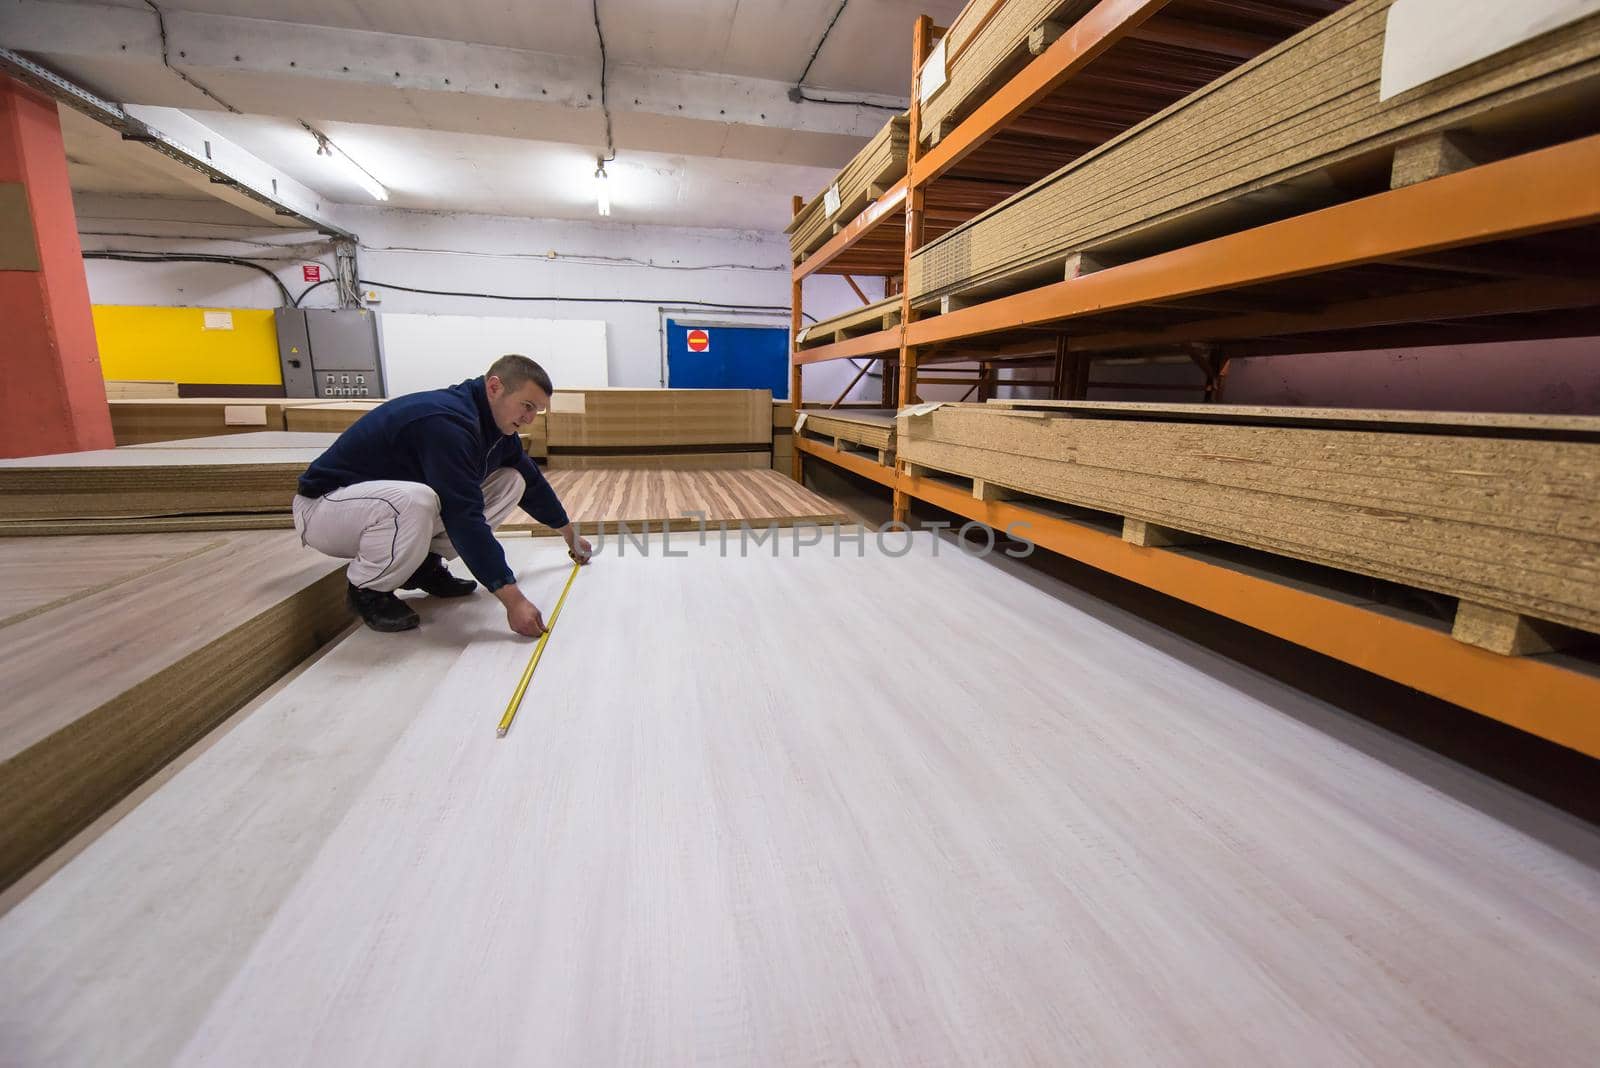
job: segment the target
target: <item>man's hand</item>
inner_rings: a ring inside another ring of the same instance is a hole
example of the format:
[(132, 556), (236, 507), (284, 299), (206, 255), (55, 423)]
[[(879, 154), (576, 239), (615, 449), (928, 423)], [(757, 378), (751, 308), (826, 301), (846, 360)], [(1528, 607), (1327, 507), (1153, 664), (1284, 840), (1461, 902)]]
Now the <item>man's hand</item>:
[(575, 562), (585, 565), (590, 561), (593, 551), (592, 547), (588, 540), (578, 535), (573, 525), (569, 523), (566, 527), (562, 528), (560, 532), (569, 547), (569, 555)]
[(514, 583), (499, 588), (495, 593), (505, 607), (509, 626), (512, 631), (531, 638), (538, 638), (546, 629), (540, 610), (527, 598)]

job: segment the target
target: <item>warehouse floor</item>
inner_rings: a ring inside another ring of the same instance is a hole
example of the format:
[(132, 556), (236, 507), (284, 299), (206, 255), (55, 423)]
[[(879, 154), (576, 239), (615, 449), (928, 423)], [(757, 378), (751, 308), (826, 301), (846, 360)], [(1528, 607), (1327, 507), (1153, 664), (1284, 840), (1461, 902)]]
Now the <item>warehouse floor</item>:
[[(515, 726), (503, 741), (493, 731), (529, 647), (506, 637), (495, 602), (423, 603), (424, 629), (395, 637), (357, 630), (264, 700), (0, 920), (1, 1024), (8, 1052), (29, 1063), (769, 1062), (1404, 1062), (1581, 1064), (1600, 1033), (1592, 1016), (1600, 947), (1600, 838), (1591, 828), (1089, 599), (921, 536), (908, 556), (825, 543), (793, 553), (786, 533), (780, 550), (675, 538), (644, 556), (613, 541), (578, 580)], [(507, 548), (536, 598), (552, 603), (568, 568), (558, 545), (513, 537)]]

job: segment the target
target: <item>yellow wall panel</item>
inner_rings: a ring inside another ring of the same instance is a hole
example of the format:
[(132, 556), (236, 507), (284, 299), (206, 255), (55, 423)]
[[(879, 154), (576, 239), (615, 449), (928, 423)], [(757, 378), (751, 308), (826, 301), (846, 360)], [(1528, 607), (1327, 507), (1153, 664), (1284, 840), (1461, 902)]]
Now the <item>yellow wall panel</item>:
[[(93, 313), (103, 374), (107, 380), (150, 380), (202, 384), (282, 385), (273, 310), (267, 309), (216, 309), (96, 305)], [(223, 327), (231, 319), (231, 328)]]

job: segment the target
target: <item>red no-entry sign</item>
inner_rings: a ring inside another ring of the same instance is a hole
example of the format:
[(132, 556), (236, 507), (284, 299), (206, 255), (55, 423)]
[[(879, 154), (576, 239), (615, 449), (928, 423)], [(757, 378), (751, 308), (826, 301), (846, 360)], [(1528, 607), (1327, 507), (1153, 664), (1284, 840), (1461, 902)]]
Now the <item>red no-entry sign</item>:
[(695, 353), (709, 352), (710, 344), (708, 332), (703, 329), (692, 329), (687, 332), (686, 345), (688, 351)]

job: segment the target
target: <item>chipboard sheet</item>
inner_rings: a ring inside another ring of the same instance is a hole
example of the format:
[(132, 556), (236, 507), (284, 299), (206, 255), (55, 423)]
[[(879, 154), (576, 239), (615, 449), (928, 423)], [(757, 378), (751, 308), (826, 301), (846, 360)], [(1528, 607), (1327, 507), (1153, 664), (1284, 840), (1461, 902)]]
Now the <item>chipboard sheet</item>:
[[(675, 539), (645, 555), (612, 541), (579, 577), (509, 737), (493, 728), (531, 647), (509, 636), (492, 598), (420, 603), (422, 629), (398, 636), (358, 631), (252, 711), (0, 921), (0, 1060), (8, 1064), (232, 1065), (353, 1064), (1471, 1064), (1590, 1065), (1600, 1034), (1600, 843), (1594, 830), (1095, 602), (1056, 594), (921, 534), (913, 545), (868, 534), (863, 550)], [(569, 568), (559, 545), (513, 539), (507, 551), (532, 596), (549, 607)]]

